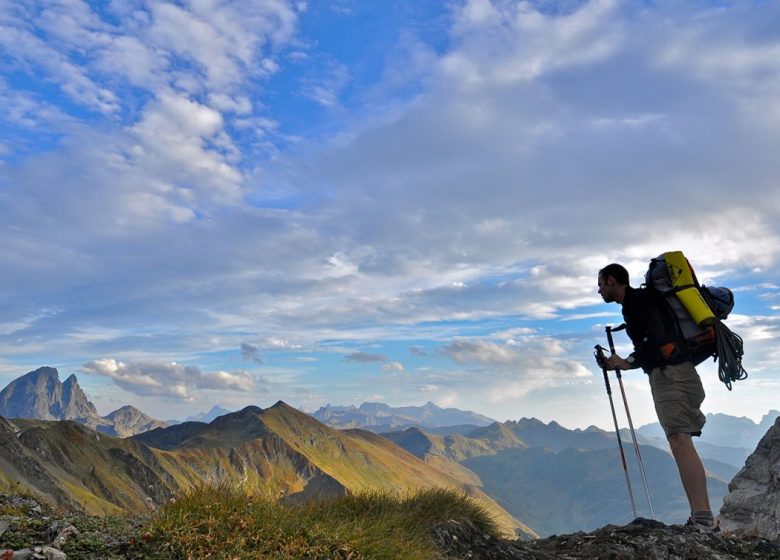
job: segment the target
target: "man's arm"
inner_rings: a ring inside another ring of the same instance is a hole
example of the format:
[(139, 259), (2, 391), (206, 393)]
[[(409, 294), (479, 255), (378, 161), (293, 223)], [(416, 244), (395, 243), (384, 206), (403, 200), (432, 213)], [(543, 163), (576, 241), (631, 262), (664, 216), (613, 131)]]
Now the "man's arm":
[(605, 365), (607, 370), (627, 370), (639, 368), (640, 366), (635, 357), (635, 353), (631, 353), (626, 359), (622, 358), (618, 355), (614, 355), (607, 358)]

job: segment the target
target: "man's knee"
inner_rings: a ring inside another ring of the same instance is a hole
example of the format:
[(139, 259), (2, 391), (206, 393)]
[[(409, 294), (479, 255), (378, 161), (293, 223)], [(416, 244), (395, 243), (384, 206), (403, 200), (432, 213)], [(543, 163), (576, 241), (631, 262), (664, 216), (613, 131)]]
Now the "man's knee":
[(675, 433), (668, 436), (668, 440), (673, 452), (677, 450), (688, 449), (686, 448), (692, 447), (692, 438), (691, 434), (687, 433)]

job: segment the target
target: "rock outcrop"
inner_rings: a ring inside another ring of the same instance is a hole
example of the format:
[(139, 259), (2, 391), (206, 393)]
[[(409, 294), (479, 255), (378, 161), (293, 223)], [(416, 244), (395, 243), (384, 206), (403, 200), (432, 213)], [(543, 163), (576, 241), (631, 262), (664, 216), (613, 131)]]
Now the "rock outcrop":
[(759, 443), (754, 453), (748, 457), (745, 466), (734, 478), (729, 485), (729, 493), (725, 498), (720, 514), (721, 524), (725, 530), (746, 534), (753, 534), (772, 539), (780, 539), (780, 418), (778, 418)]
[(749, 558), (756, 560), (777, 560), (780, 556), (780, 545), (767, 539), (731, 535), (724, 533), (701, 533), (692, 528), (679, 525), (668, 525), (655, 521), (639, 518), (624, 526), (609, 525), (589, 533), (580, 532), (530, 541), (512, 541), (494, 538), (472, 524), (452, 521), (437, 526), (433, 532), (434, 541), (446, 560), (482, 559), (487, 560), (555, 560), (559, 559), (662, 560), (717, 560)]
[(156, 558), (161, 556), (153, 554), (144, 537), (144, 519), (139, 517), (101, 518), (65, 512), (50, 507), (43, 501), (30, 495), (0, 494), (0, 560), (105, 560), (111, 558), (119, 558), (136, 560)]

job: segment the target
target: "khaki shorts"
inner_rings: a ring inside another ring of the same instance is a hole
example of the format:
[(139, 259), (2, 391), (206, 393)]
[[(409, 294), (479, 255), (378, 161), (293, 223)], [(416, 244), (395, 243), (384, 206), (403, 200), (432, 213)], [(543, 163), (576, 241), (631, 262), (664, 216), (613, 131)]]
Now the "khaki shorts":
[(649, 376), (652, 395), (659, 421), (664, 430), (667, 437), (677, 433), (686, 433), (700, 437), (702, 428), (706, 422), (706, 418), (699, 408), (705, 397), (700, 377), (690, 362), (680, 364), (654, 368)]

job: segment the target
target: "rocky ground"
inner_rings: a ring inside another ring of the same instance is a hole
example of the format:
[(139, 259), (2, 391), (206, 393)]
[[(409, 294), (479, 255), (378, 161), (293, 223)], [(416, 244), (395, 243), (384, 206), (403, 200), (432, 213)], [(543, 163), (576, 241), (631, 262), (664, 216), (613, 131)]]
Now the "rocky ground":
[(439, 526), (434, 529), (434, 537), (438, 546), (443, 552), (447, 560), (568, 560), (581, 559), (614, 560), (728, 560), (735, 559), (780, 560), (780, 542), (746, 536), (737, 537), (726, 533), (701, 533), (691, 528), (676, 525), (670, 526), (654, 521), (640, 518), (623, 527), (610, 525), (592, 532), (558, 536), (527, 542), (499, 540), (486, 535), (474, 526), (451, 522)]
[[(450, 521), (434, 528), (433, 537), (445, 560), (567, 560), (583, 559), (616, 560), (725, 560), (735, 559), (780, 560), (780, 542), (755, 537), (731, 535), (727, 533), (701, 533), (683, 526), (669, 526), (659, 522), (640, 518), (623, 527), (610, 525), (590, 533), (577, 533), (524, 542), (499, 539), (486, 534), (473, 524)], [(113, 559), (146, 560), (160, 560), (164, 557), (157, 552), (149, 534), (145, 532), (145, 517), (98, 517), (56, 511), (31, 497), (0, 494), (0, 560), (109, 560)]]
[(98, 517), (57, 511), (31, 497), (15, 495), (0, 494), (0, 560), (33, 560), (37, 559), (56, 560), (76, 559), (95, 560), (127, 559), (132, 560), (159, 558), (147, 542), (148, 538), (143, 529), (145, 519), (126, 517)]

